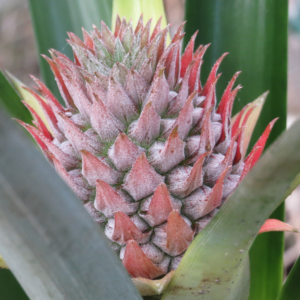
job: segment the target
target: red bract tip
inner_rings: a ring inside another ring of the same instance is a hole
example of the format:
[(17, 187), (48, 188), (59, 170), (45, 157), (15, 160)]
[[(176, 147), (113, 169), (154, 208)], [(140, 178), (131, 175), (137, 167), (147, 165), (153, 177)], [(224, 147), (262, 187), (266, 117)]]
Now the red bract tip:
[(206, 96), (208, 94), (209, 90), (210, 87), (215, 80), (217, 75), (217, 71), (221, 63), (225, 56), (229, 54), (230, 53), (224, 53), (216, 62), (212, 69), (210, 73), (203, 89), (201, 92), (202, 97), (203, 96)]
[(193, 53), (195, 41), (198, 32), (197, 30), (194, 34), (186, 47), (185, 51), (182, 56), (181, 61), (181, 66), (180, 77), (183, 77), (187, 69), (193, 58)]
[[(252, 161), (249, 168), (250, 169), (253, 167), (260, 157), (264, 149), (266, 142), (273, 127), (278, 118), (276, 118), (270, 122), (267, 126), (261, 137), (259, 139), (254, 146), (252, 150), (245, 160), (245, 163), (246, 165), (251, 158)], [(253, 158), (252, 156), (253, 153)]]

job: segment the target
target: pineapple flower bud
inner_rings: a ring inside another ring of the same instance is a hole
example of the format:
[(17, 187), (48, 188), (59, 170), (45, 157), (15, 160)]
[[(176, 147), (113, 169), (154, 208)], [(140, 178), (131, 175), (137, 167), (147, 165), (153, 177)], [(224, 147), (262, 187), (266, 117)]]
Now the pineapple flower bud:
[[(233, 87), (239, 72), (234, 74), (217, 106), (215, 87), (219, 77), (218, 68), (226, 53), (217, 60), (203, 87), (200, 81), (200, 71), (204, 55), (209, 45), (201, 46), (194, 51), (195, 33), (181, 56), (182, 26), (178, 29), (169, 46), (165, 46), (169, 27), (161, 30), (159, 21), (151, 34), (150, 30), (151, 20), (144, 24), (141, 17), (135, 29), (124, 19), (117, 18), (114, 33), (103, 22), (101, 31), (95, 27), (90, 34), (83, 30), (83, 41), (70, 32), (68, 42), (73, 49), (75, 62), (56, 50), (50, 50), (51, 59), (45, 56), (53, 72), (65, 106), (61, 105), (47, 87), (35, 77), (38, 93), (28, 90), (38, 101), (47, 121), (47, 125), (33, 107), (26, 104), (34, 118), (34, 127), (19, 121), (33, 136), (43, 152), (61, 176), (82, 201), (85, 208), (102, 229), (132, 278), (141, 277), (145, 280), (159, 278), (176, 269), (190, 243), (207, 224), (260, 157), (269, 134), (276, 120), (270, 123), (247, 157), (245, 153), (262, 103), (249, 104), (232, 121), (231, 113), (234, 100), (241, 86)], [(266, 231), (273, 227), (270, 223), (265, 226)], [(276, 222), (275, 227), (284, 228)]]

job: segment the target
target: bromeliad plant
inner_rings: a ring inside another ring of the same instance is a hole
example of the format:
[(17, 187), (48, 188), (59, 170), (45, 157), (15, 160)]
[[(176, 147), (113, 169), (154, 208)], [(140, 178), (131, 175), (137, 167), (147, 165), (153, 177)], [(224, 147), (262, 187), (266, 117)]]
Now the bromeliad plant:
[[(32, 114), (34, 126), (19, 121), (31, 134), (56, 170), (80, 199), (95, 222), (82, 232), (94, 237), (88, 244), (93, 249), (99, 248), (102, 241), (97, 229), (101, 228), (124, 265), (142, 296), (161, 295), (166, 299), (248, 299), (249, 272), (247, 260), (249, 247), (257, 233), (282, 230), (298, 231), (291, 226), (275, 220), (264, 221), (291, 189), (289, 185), (299, 172), (299, 155), (295, 154), (299, 141), (292, 142), (282, 161), (270, 163), (282, 150), (288, 139), (298, 133), (299, 124), (279, 141), (251, 173), (242, 181), (259, 159), (275, 120), (271, 122), (248, 155), (246, 151), (265, 96), (248, 105), (232, 119), (231, 114), (233, 103), (240, 86), (233, 88), (238, 72), (232, 77), (217, 106), (215, 87), (219, 77), (217, 70), (226, 53), (216, 62), (203, 87), (200, 81), (200, 70), (208, 45), (194, 49), (195, 33), (181, 56), (182, 25), (166, 47), (168, 28), (160, 30), (160, 20), (151, 33), (151, 20), (144, 24), (141, 16), (136, 28), (118, 17), (113, 34), (103, 22), (101, 32), (96, 26), (91, 34), (83, 30), (83, 41), (70, 32), (68, 41), (73, 50), (75, 62), (56, 50), (50, 50), (51, 58), (45, 57), (54, 73), (59, 90), (65, 102), (64, 107), (40, 80), (36, 79), (38, 93), (25, 88), (33, 97), (35, 105), (24, 103)], [(90, 266), (90, 274), (110, 273), (104, 281), (111, 283), (114, 269), (116, 278), (122, 281), (115, 291), (110, 284), (108, 291), (101, 291), (103, 297), (139, 299), (126, 279), (117, 276), (122, 273), (114, 255), (103, 246), (103, 252), (91, 268), (90, 260), (75, 261), (62, 255), (65, 251), (51, 253), (43, 262), (37, 257), (43, 269), (48, 271), (50, 280), (42, 275), (44, 298), (67, 299), (95, 299), (97, 287), (81, 277)], [(62, 213), (68, 214), (72, 221), (58, 219), (56, 229), (61, 229), (53, 243), (63, 243), (61, 232), (75, 232), (80, 226), (81, 218), (74, 222), (79, 214), (90, 225), (79, 206), (71, 210), (55, 198), (52, 205), (44, 204), (42, 212), (50, 211), (44, 222), (56, 211), (52, 209), (57, 203)], [(58, 260), (70, 274), (76, 270), (81, 274), (76, 279), (71, 275), (70, 282), (83, 288), (77, 294), (75, 285), (70, 292), (63, 270), (55, 279), (55, 267), (59, 270)], [(76, 257), (80, 246), (75, 238), (65, 250)], [(17, 263), (11, 261), (4, 246), (2, 254), (18, 277)], [(273, 177), (278, 188), (269, 189), (271, 178), (277, 166), (282, 171)], [(28, 288), (23, 281), (24, 287), (35, 300), (42, 294)], [(10, 210), (2, 206), (3, 225), (9, 217)], [(18, 199), (2, 192), (4, 199), (11, 197), (11, 203), (18, 203)], [(33, 278), (40, 274), (25, 263)], [(250, 184), (265, 183), (253, 192)], [(42, 221), (41, 216), (36, 216), (35, 225)], [(11, 155), (4, 151), (4, 159)], [(13, 139), (12, 146), (20, 145)], [(249, 215), (244, 213), (247, 205)], [(297, 177), (292, 187), (299, 182)], [(8, 173), (12, 181), (17, 180)], [(21, 178), (22, 170), (16, 178)], [(17, 187), (16, 193), (23, 190)], [(44, 247), (49, 241), (45, 238)]]
[(35, 127), (19, 121), (31, 134), (59, 173), (81, 200), (93, 218), (103, 229), (120, 259), (131, 276), (152, 279), (156, 279), (176, 269), (190, 243), (211, 219), (259, 158), (275, 120), (270, 123), (246, 159), (245, 154), (251, 133), (244, 137), (248, 121), (257, 105), (250, 104), (242, 110), (232, 123), (231, 114), (233, 102), (240, 87), (232, 88), (239, 73), (235, 74), (226, 89), (217, 108), (215, 88), (218, 79), (217, 70), (226, 53), (215, 64), (204, 86), (200, 82), (200, 69), (207, 46), (201, 46), (194, 52), (195, 33), (181, 57), (182, 25), (177, 31), (170, 44), (166, 48), (167, 28), (160, 30), (160, 19), (151, 34), (151, 20), (144, 25), (142, 16), (135, 29), (124, 19), (117, 18), (114, 34), (102, 23), (101, 32), (95, 27), (91, 35), (84, 31), (84, 42), (71, 32), (68, 41), (74, 52), (75, 63), (56, 50), (51, 50), (52, 59), (45, 57), (51, 67), (65, 104), (64, 108), (42, 82), (35, 78), (40, 93), (46, 101), (34, 91), (27, 89), (35, 98), (45, 114), (49, 130), (32, 106), (25, 104), (33, 115)]

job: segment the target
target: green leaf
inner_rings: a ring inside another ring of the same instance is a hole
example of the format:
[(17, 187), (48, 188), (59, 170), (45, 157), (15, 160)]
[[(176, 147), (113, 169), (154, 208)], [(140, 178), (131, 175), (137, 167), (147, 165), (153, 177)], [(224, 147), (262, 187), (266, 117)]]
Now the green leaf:
[(300, 276), (300, 256), (295, 263), (286, 280), (277, 299), (278, 300), (299, 300), (300, 290), (299, 280)]
[(27, 123), (30, 123), (32, 119), (31, 115), (25, 106), (22, 104), (20, 96), (18, 94), (12, 86), (2, 71), (0, 69), (0, 100), (1, 104), (5, 107), (12, 117), (20, 119)]
[(0, 299), (7, 300), (29, 300), (28, 296), (27, 296), (18, 282), (15, 278), (11, 271), (2, 269), (0, 271)]
[(92, 220), (80, 201), (46, 161), (43, 156), (25, 136), (23, 132), (4, 113), (0, 111), (0, 199), (0, 252), (10, 268), (28, 295), (30, 299), (57, 300), (82, 300), (108, 299), (115, 300), (124, 299), (132, 300), (141, 298), (132, 281), (118, 257), (112, 250), (99, 225)]
[(247, 299), (245, 295), (235, 297), (240, 290), (239, 275), (239, 269), (248, 257), (248, 252), (261, 226), (271, 213), (283, 202), (287, 195), (291, 193), (297, 183), (300, 184), (300, 176), (296, 176), (300, 173), (300, 141), (299, 137), (300, 131), (300, 120), (291, 129), (286, 132), (270, 147), (221, 208), (219, 212), (194, 240), (187, 250), (166, 291), (164, 300), (198, 299), (199, 290), (206, 290), (205, 294), (201, 295), (200, 299), (211, 300), (226, 300)]
[(132, 19), (132, 23), (134, 27), (136, 26), (141, 14), (143, 13), (144, 22), (147, 22), (152, 17), (152, 22), (151, 26), (152, 30), (160, 17), (162, 17), (162, 28), (165, 28), (167, 25), (163, 4), (163, 0), (150, 0), (152, 1), (146, 0), (113, 0), (112, 28), (114, 29), (116, 18), (118, 14), (122, 20), (123, 16), (128, 20)]
[[(186, 20), (184, 46), (197, 29), (199, 31), (195, 45), (212, 43), (206, 55), (201, 73), (202, 81), (206, 78), (216, 60), (225, 52), (230, 52), (220, 67), (221, 77), (218, 82), (217, 94), (219, 99), (229, 80), (236, 71), (241, 70), (242, 72), (237, 81), (244, 87), (238, 95), (239, 101), (235, 101), (234, 114), (245, 105), (267, 90), (270, 91), (250, 143), (251, 148), (266, 126), (272, 119), (279, 117), (278, 121), (274, 127), (268, 141), (268, 146), (285, 129), (286, 123), (287, 60), (287, 15), (288, 1), (260, 0), (249, 1), (239, 0), (212, 0), (208, 1), (202, 0), (186, 0)], [(276, 298), (282, 283), (283, 265), (283, 233), (268, 233), (258, 237), (250, 254), (251, 284), (250, 300), (268, 300)], [(285, 206), (281, 205), (271, 217), (283, 220)]]
[[(33, 24), (38, 51), (39, 54), (44, 54), (48, 55), (48, 49), (53, 48), (71, 57), (72, 55), (71, 47), (68, 46), (66, 40), (68, 37), (66, 32), (74, 32), (76, 35), (81, 36), (81, 27), (84, 27), (88, 31), (92, 29), (92, 25), (94, 24), (100, 28), (101, 21), (104, 21), (107, 25), (111, 24), (112, 4), (112, 0), (50, 0), (29, 0)], [(43, 58), (39, 55), (40, 61), (40, 66), (42, 75), (46, 84), (55, 95), (61, 100), (54, 78), (49, 66)]]

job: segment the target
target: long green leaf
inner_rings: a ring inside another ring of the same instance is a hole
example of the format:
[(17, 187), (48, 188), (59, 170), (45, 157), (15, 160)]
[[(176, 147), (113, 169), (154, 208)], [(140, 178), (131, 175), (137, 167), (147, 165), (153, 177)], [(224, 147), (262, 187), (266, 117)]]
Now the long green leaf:
[[(254, 133), (250, 144), (250, 148), (263, 131), (268, 122), (277, 117), (280, 117), (269, 138), (268, 145), (285, 129), (286, 123), (287, 59), (287, 14), (288, 0), (256, 0), (249, 1), (241, 0), (186, 0), (186, 18), (187, 22), (185, 27), (186, 35), (184, 41), (185, 46), (195, 30), (199, 30), (195, 45), (212, 43), (206, 54), (201, 76), (205, 80), (215, 61), (225, 52), (230, 52), (220, 67), (221, 77), (218, 83), (218, 99), (233, 74), (240, 69), (242, 72), (237, 81), (244, 87), (240, 93), (234, 107), (234, 114), (246, 104), (259, 95), (268, 90), (270, 91)], [(282, 283), (283, 255), (283, 233), (266, 233), (258, 238), (253, 247), (250, 254), (251, 284), (250, 300), (272, 300), (276, 298)], [(282, 204), (271, 217), (283, 219), (284, 208)]]
[(3, 72), (0, 69), (0, 101), (1, 103), (11, 115), (11, 116), (22, 120), (27, 123), (31, 122), (32, 118), (29, 112), (26, 108), (21, 102), (21, 98), (15, 90), (7, 79)]
[[(93, 24), (100, 27), (102, 21), (109, 25), (111, 24), (112, 4), (112, 0), (37, 0), (29, 0), (33, 25), (35, 33), (37, 46), (39, 54), (48, 54), (48, 50), (51, 48), (58, 50), (70, 57), (72, 56), (71, 48), (66, 44), (67, 32), (73, 32), (81, 37), (81, 27), (83, 27), (87, 30), (91, 30)], [(52, 73), (48, 65), (43, 58), (40, 57), (40, 66), (42, 75), (46, 84), (56, 96), (60, 99), (58, 90)]]
[(167, 290), (164, 300), (191, 299), (197, 299), (200, 289), (206, 292), (198, 299), (213, 300), (232, 300), (243, 299), (246, 295), (235, 297), (240, 289), (240, 284), (237, 280), (239, 276), (239, 269), (248, 256), (248, 252), (261, 226), (271, 213), (283, 202), (287, 195), (291, 193), (296, 184), (300, 184), (300, 176), (296, 176), (300, 173), (300, 138), (300, 119), (293, 127), (282, 135), (265, 153), (261, 159), (241, 183), (213, 219), (200, 233), (189, 247), (173, 277)]
[(0, 112), (0, 203), (0, 252), (10, 268), (28, 295), (33, 300), (60, 300), (131, 299), (141, 299), (130, 278), (117, 256), (112, 250), (98, 224), (94, 222), (84, 208), (81, 202), (72, 192), (46, 161), (42, 155), (24, 135), (22, 131), (4, 113)]
[(286, 281), (282, 288), (282, 289), (277, 299), (278, 300), (298, 300), (300, 295), (300, 286), (299, 282), (300, 280), (300, 256), (295, 263), (291, 271), (288, 276)]

